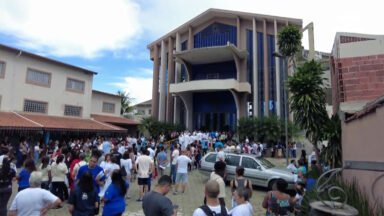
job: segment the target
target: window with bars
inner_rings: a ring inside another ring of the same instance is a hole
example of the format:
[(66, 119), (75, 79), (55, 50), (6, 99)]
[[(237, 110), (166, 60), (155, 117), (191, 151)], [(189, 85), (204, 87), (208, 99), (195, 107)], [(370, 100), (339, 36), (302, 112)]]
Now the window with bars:
[(47, 113), (48, 102), (42, 102), (29, 100), (25, 100), (24, 103), (24, 112), (28, 112), (43, 113)]
[(67, 90), (69, 90), (79, 92), (84, 92), (84, 90), (85, 82), (83, 81), (73, 79), (69, 78), (68, 77), (66, 86)]
[(82, 113), (82, 107), (75, 106), (65, 105), (64, 115), (67, 116), (75, 116), (80, 117)]
[(5, 63), (1, 61), (0, 62), (0, 78), (4, 78), (5, 74)]
[(113, 103), (103, 102), (102, 112), (103, 110), (103, 112), (107, 112), (114, 113), (115, 111), (115, 104)]
[(35, 70), (33, 69), (28, 69), (27, 74), (27, 83), (35, 84), (43, 86), (45, 86), (49, 87), (51, 82), (51, 74), (49, 73), (44, 72)]

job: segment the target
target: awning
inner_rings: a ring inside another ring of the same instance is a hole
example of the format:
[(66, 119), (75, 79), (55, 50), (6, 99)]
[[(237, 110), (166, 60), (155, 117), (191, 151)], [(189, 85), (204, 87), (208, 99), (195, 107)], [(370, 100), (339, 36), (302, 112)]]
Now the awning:
[(20, 129), (22, 128), (32, 130), (40, 130), (44, 127), (38, 123), (32, 121), (17, 113), (11, 112), (0, 112), (0, 129)]
[(114, 124), (127, 125), (139, 125), (140, 123), (133, 120), (132, 120), (125, 118), (121, 117), (109, 116), (103, 115), (91, 114), (91, 117), (95, 120), (102, 122)]
[(32, 129), (36, 130), (61, 131), (79, 131), (112, 132), (126, 132), (127, 130), (123, 128), (117, 126), (102, 122), (96, 120), (90, 119), (77, 118), (52, 116), (45, 115), (31, 114), (11, 112), (0, 112), (0, 129)]

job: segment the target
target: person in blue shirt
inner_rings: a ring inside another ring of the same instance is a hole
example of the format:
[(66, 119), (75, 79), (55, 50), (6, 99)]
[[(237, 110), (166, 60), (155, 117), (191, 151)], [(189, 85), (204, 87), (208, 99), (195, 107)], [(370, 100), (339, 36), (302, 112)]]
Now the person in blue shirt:
[(98, 158), (96, 157), (98, 156), (92, 155), (89, 161), (89, 164), (81, 167), (80, 168), (76, 177), (77, 183), (78, 183), (82, 175), (87, 171), (91, 172), (93, 177), (93, 181), (98, 193), (100, 190), (100, 186), (103, 186), (105, 182), (106, 177), (104, 171), (102, 170), (104, 169), (97, 165)]
[(120, 170), (114, 170), (112, 174), (112, 182), (109, 186), (105, 193), (103, 198), (102, 199), (105, 203), (102, 216), (113, 216), (122, 215), (122, 214), (125, 210), (126, 203), (125, 202), (124, 198), (128, 188), (129, 188), (129, 184), (124, 181), (121, 174)]
[(19, 192), (25, 189), (30, 187), (29, 182), (30, 174), (34, 171), (36, 171), (36, 169), (34, 161), (31, 159), (27, 159), (24, 164), (24, 168), (25, 167), (16, 177), (16, 178), (18, 181), (19, 186), (18, 189)]
[(71, 193), (68, 201), (70, 214), (74, 216), (85, 216), (94, 215), (96, 210), (98, 209), (99, 203), (99, 197), (95, 186), (92, 179), (93, 177), (91, 172), (87, 171), (82, 174), (80, 178), (78, 185), (76, 185), (74, 189)]
[(103, 153), (105, 154), (109, 154), (110, 152), (111, 147), (111, 143), (106, 140), (105, 140), (102, 145)]
[(203, 155), (203, 157), (206, 153), (207, 154), (208, 147), (208, 143), (207, 140), (204, 139), (200, 142), (202, 143)]

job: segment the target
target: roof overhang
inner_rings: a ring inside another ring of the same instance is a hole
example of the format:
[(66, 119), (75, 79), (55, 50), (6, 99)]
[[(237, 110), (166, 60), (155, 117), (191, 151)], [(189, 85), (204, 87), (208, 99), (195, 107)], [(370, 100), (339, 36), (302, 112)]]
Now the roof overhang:
[(197, 80), (186, 82), (181, 83), (173, 84), (170, 85), (170, 93), (176, 94), (179, 93), (188, 92), (211, 91), (233, 90), (237, 92), (242, 92), (251, 93), (251, 85), (247, 82), (238, 82), (237, 80), (233, 79), (211, 79), (207, 80)]
[(239, 49), (232, 44), (227, 44), (229, 45), (222, 46), (206, 47), (189, 50), (174, 52), (173, 56), (174, 56), (176, 61), (183, 64), (188, 63), (192, 65), (202, 64), (215, 63), (224, 62), (234, 60), (236, 56), (241, 59), (245, 59), (248, 55), (248, 51)]

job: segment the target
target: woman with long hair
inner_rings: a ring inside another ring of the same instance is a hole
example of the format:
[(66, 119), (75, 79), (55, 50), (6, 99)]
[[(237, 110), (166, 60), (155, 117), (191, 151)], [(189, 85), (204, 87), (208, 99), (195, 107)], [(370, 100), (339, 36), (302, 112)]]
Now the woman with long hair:
[[(238, 189), (243, 189), (245, 188), (249, 190), (249, 199), (252, 195), (253, 190), (252, 186), (252, 182), (244, 177), (244, 173), (245, 171), (244, 167), (240, 166), (239, 165), (236, 169), (236, 174), (235, 179), (230, 182), (230, 186), (232, 194), (233, 194), (232, 199), (232, 208), (236, 207), (237, 205), (237, 204), (234, 198), (234, 192)], [(246, 201), (248, 201), (247, 199)]]
[[(126, 173), (125, 177), (124, 175), (123, 177), (124, 181), (129, 184), (130, 183), (131, 175), (131, 171), (133, 166), (132, 164), (132, 160), (131, 160), (129, 151), (126, 151), (123, 155), (122, 159), (120, 159), (120, 163), (121, 169), (125, 169)], [(129, 193), (127, 190), (127, 197), (129, 200)]]
[(120, 170), (114, 170), (112, 174), (112, 182), (109, 186), (102, 199), (105, 203), (102, 216), (121, 216), (125, 209), (126, 204), (124, 198), (128, 188), (129, 188), (129, 184), (124, 181), (122, 177), (121, 172)]
[(3, 158), (1, 170), (0, 168), (0, 215), (7, 215), (7, 204), (12, 194), (12, 180), (15, 176), (16, 175), (15, 171), (11, 168), (10, 164), (10, 160), (7, 158)]
[(27, 159), (24, 164), (24, 168), (16, 177), (17, 181), (18, 179), (19, 188), (18, 186), (18, 191), (20, 191), (24, 189), (29, 188), (29, 182), (30, 174), (34, 171), (36, 171), (36, 169), (34, 161), (31, 159)]
[(58, 197), (63, 201), (67, 198), (68, 198), (68, 191), (67, 187), (65, 183), (65, 177), (68, 172), (68, 169), (64, 161), (64, 155), (60, 154), (57, 158), (55, 163), (54, 161), (51, 166), (52, 182), (52, 193)]
[(99, 203), (99, 199), (97, 190), (95, 186), (94, 186), (92, 173), (90, 171), (86, 171), (81, 175), (79, 182), (75, 187), (72, 192), (68, 201), (70, 214), (74, 216), (86, 215), (88, 216), (95, 215), (95, 210), (98, 209)]
[(48, 190), (49, 190), (49, 185), (52, 178), (51, 173), (51, 165), (49, 165), (50, 160), (48, 156), (44, 156), (41, 161), (41, 163), (39, 167), (39, 170), (42, 174), (42, 179), (41, 188)]

